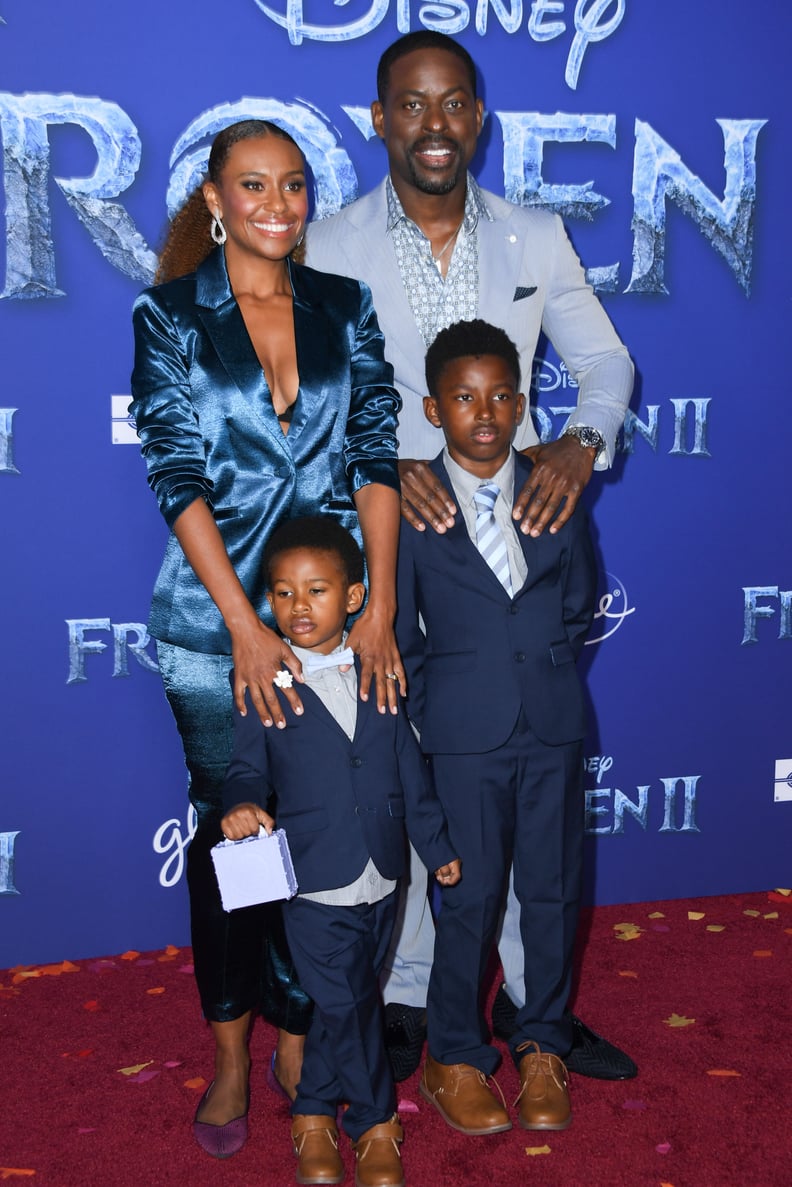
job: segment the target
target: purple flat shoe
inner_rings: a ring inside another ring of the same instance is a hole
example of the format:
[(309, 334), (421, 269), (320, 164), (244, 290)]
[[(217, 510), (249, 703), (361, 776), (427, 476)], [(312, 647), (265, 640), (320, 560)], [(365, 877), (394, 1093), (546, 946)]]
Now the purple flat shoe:
[[(205, 1152), (218, 1159), (226, 1159), (238, 1152), (245, 1145), (248, 1135), (248, 1123), (249, 1098), (244, 1114), (220, 1126), (194, 1120), (192, 1127), (194, 1138)], [(196, 1110), (196, 1117), (214, 1085), (212, 1080), (201, 1099)]]

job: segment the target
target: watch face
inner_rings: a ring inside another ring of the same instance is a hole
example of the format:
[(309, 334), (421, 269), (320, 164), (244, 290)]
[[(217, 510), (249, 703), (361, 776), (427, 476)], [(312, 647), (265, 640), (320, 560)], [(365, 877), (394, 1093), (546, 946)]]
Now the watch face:
[(600, 433), (594, 428), (587, 426), (574, 426), (567, 432), (577, 438), (581, 445), (585, 447), (593, 447), (599, 449), (603, 446), (603, 439)]

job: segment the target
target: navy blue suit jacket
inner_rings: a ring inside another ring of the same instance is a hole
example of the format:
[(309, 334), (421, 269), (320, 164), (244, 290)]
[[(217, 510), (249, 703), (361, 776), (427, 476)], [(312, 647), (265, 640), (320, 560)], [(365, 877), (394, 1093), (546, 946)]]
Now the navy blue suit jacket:
[[(522, 709), (534, 734), (545, 744), (558, 745), (581, 739), (586, 732), (584, 701), (575, 663), (593, 618), (597, 573), (585, 510), (580, 504), (560, 532), (534, 538), (518, 533), (529, 572), (524, 586), (511, 599), (469, 538), (462, 515), (457, 513), (455, 526), (443, 535), (430, 530), (419, 533), (402, 520), (400, 539), (396, 633), (408, 680), (408, 712), (421, 732), (421, 747), (425, 753), (481, 753), (495, 749), (508, 739)], [(531, 462), (515, 453), (515, 499), (531, 471)], [(447, 489), (453, 489), (440, 455), (429, 464)], [(419, 612), (425, 625), (425, 636), (419, 627)]]
[(456, 857), (448, 837), (444, 815), (402, 705), (398, 714), (379, 714), (373, 694), (366, 703), (358, 699), (356, 729), (351, 741), (315, 693), (305, 684), (299, 690), (305, 713), (297, 716), (282, 697), (286, 729), (264, 728), (250, 700), (245, 718), (234, 708), (234, 747), (223, 790), (223, 802), (226, 812), (241, 802), (255, 802), (269, 811), (273, 795), (277, 796), (276, 820), (286, 832), (300, 891), (308, 893), (349, 885), (362, 873), (370, 856), (383, 877), (398, 878), (406, 867), (405, 829), (427, 868), (433, 871)]

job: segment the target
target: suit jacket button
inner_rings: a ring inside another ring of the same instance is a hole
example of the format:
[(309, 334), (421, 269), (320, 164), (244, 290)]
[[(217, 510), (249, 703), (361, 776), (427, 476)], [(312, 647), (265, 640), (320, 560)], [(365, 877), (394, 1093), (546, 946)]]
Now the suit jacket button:
[(516, 652), (514, 657), (516, 662), (521, 663), (525, 661), (526, 657), (524, 652)]
[(510, 614), (515, 615), (519, 612), (519, 607), (513, 602), (510, 606)]
[(357, 768), (361, 767), (363, 760), (359, 757), (353, 757), (351, 760), (351, 766)]

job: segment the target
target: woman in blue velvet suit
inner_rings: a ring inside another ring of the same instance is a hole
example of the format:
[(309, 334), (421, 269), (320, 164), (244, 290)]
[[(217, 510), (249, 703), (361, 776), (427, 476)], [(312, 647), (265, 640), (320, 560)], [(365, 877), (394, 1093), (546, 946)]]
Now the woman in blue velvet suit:
[(149, 628), (156, 640), (165, 689), (182, 737), (198, 826), (187, 857), (196, 977), (204, 1011), (216, 1039), (215, 1077), (196, 1114), (196, 1137), (210, 1153), (225, 1156), (245, 1142), (248, 1090), (248, 1029), (253, 1012), (259, 1009), (280, 1029), (274, 1073), (293, 1097), (311, 1004), (295, 982), (277, 906), (223, 913), (208, 850), (220, 837), (220, 793), (232, 742), (232, 703), (227, 671), (235, 667), (234, 701), (244, 714), (246, 691), (265, 725), (282, 728), (285, 715), (271, 681), (285, 663), (299, 680), (285, 697), (298, 712), (300, 663), (272, 628), (260, 563), (265, 543), (281, 521), (303, 515), (329, 514), (362, 540), (368, 564), (369, 602), (350, 632), (349, 643), (361, 658), (361, 697), (376, 696), (381, 711), (395, 710), (404, 675), (392, 630), (399, 509), (395, 430), (400, 403), (367, 286), (299, 266), (290, 256), (303, 237), (308, 208), (303, 155), (285, 131), (263, 121), (244, 121), (220, 132), (211, 149), (207, 179), (176, 217), (160, 259), (159, 284), (139, 296), (134, 313), (136, 351), (131, 404), (154, 492), (171, 533), (155, 588)]

